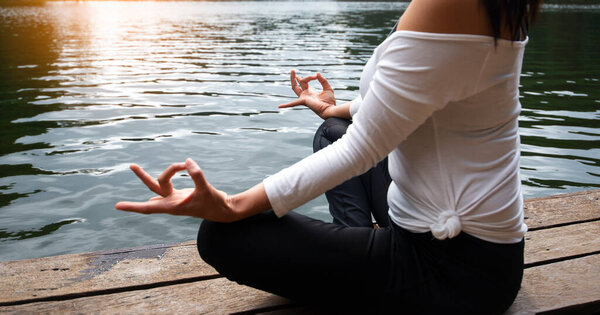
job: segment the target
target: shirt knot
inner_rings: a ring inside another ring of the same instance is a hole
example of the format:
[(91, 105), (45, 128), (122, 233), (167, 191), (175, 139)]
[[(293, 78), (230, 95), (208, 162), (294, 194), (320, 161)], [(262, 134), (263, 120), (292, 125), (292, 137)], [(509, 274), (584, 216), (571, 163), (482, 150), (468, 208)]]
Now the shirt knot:
[(449, 210), (441, 212), (438, 218), (438, 222), (430, 225), (431, 232), (436, 239), (443, 240), (447, 238), (452, 238), (456, 236), (460, 233), (462, 229), (462, 225), (460, 219), (459, 213), (455, 211)]

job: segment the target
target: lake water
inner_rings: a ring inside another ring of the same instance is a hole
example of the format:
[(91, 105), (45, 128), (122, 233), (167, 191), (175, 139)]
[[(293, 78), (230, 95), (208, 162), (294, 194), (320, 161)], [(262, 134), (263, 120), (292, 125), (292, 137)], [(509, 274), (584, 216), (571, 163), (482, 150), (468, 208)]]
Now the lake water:
[[(171, 243), (194, 239), (200, 220), (162, 215), (148, 216), (114, 211), (113, 206), (119, 200), (144, 200), (152, 196), (128, 169), (128, 164), (135, 161), (156, 176), (172, 162), (192, 157), (199, 163), (214, 186), (229, 193), (239, 192), (311, 153), (312, 136), (321, 121), (307, 109), (277, 110), (277, 104), (292, 100), (288, 71), (294, 67), (301, 75), (322, 71), (332, 84), (339, 100), (351, 100), (357, 93), (360, 71), (376, 45), (384, 39), (407, 3), (307, 2), (55, 2), (39, 6), (0, 6), (0, 261), (159, 243)], [(533, 31), (526, 53), (522, 79), (522, 177), (525, 198), (600, 188), (600, 58), (600, 7), (546, 7)], [(330, 221), (324, 196), (297, 210), (311, 216)], [(178, 187), (191, 186), (191, 181), (183, 173), (173, 180)]]

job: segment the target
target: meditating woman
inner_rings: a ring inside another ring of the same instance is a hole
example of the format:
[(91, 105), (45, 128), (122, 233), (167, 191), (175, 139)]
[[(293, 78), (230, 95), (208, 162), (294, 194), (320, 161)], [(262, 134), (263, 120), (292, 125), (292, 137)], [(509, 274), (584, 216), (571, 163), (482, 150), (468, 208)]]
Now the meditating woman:
[[(132, 165), (132, 170), (157, 196), (146, 202), (118, 202), (116, 209), (146, 213), (166, 213), (204, 218), (198, 236), (198, 247), (201, 257), (229, 279), (296, 300), (355, 310), (373, 309), (384, 312), (429, 312), (500, 313), (506, 310), (516, 297), (522, 279), (525, 226), (519, 172), (519, 150), (518, 117), (520, 110), (518, 87), (528, 22), (535, 17), (540, 0), (413, 0), (399, 20), (394, 32), (379, 45), (364, 68), (360, 83), (360, 96), (348, 103), (337, 105), (331, 87), (321, 73), (302, 78), (291, 72), (292, 89), (299, 98), (280, 107), (307, 106), (326, 121), (317, 132), (314, 145), (317, 152), (242, 193), (229, 195), (212, 187), (205, 179), (199, 166), (191, 159), (171, 165), (155, 180), (138, 166)], [(335, 222), (329, 223), (287, 212), (326, 192)], [(187, 169), (196, 188), (174, 190), (170, 180), (175, 173)], [(308, 83), (317, 79), (324, 89), (320, 92), (311, 91)], [(372, 217), (380, 227), (374, 230)]]

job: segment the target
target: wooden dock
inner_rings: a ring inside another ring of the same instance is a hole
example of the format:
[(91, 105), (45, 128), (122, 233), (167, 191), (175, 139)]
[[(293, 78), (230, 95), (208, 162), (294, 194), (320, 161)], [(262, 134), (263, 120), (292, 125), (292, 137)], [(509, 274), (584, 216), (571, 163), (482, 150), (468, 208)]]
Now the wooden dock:
[[(271, 294), (228, 281), (200, 259), (194, 241), (180, 244), (161, 245), (15, 261), (0, 262), (0, 313), (219, 313), (312, 313), (318, 311)], [(542, 312), (591, 314), (600, 312), (600, 190), (585, 192), (531, 199), (525, 202), (525, 220), (530, 229), (526, 236), (525, 275), (519, 295), (508, 314), (529, 314)]]

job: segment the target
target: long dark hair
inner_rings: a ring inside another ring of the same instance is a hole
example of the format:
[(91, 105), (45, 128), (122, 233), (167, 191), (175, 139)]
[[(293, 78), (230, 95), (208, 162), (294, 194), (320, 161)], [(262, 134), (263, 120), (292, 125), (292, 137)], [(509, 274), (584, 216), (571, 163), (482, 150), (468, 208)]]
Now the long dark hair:
[(484, 6), (487, 12), (490, 22), (494, 38), (497, 39), (500, 37), (502, 31), (506, 29), (510, 32), (511, 39), (516, 40), (521, 37), (521, 32), (527, 32), (528, 25), (533, 22), (537, 16), (538, 10), (543, 0), (480, 0), (480, 4)]

